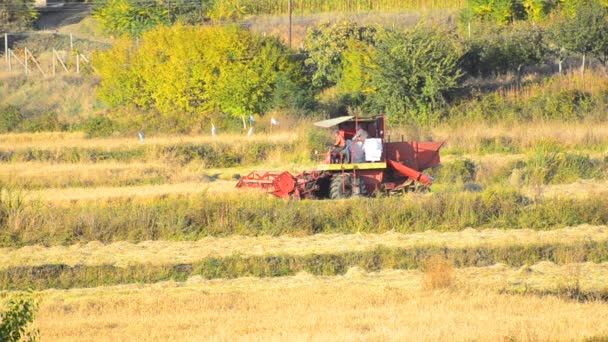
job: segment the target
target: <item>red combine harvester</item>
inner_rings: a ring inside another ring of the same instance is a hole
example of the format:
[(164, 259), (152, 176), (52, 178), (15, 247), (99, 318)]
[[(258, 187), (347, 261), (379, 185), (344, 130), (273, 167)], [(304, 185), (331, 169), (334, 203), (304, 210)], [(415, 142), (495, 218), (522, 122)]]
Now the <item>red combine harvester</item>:
[[(433, 182), (433, 178), (422, 173), (425, 169), (440, 165), (439, 150), (445, 142), (392, 142), (385, 140), (385, 116), (367, 117), (342, 116), (337, 118), (316, 122), (315, 126), (337, 129), (346, 142), (346, 147), (343, 153), (332, 156), (331, 153), (317, 154), (318, 165), (316, 170), (295, 175), (288, 172), (262, 172), (256, 171), (242, 177), (237, 184), (236, 188), (255, 188), (262, 189), (278, 197), (286, 199), (339, 199), (357, 196), (373, 196), (379, 193), (391, 195), (428, 188)], [(365, 139), (359, 139), (356, 134), (360, 129), (364, 130)]]

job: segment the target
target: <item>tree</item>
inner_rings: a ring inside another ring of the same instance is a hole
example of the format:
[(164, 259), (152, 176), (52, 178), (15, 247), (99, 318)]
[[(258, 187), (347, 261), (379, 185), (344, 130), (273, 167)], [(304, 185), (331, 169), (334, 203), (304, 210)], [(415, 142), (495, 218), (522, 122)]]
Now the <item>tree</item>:
[(11, 32), (18, 31), (30, 28), (38, 16), (38, 12), (34, 9), (34, 0), (3, 0), (0, 4), (0, 32)]
[(94, 15), (100, 22), (103, 29), (107, 32), (114, 35), (127, 35), (133, 37), (137, 37), (141, 36), (143, 32), (153, 29), (159, 26), (167, 26), (177, 22), (188, 24), (200, 23), (203, 19), (205, 14), (210, 8), (210, 0), (193, 1), (185, 0), (177, 0), (165, 1), (155, 0), (149, 1), (127, 0), (108, 0), (94, 10)]
[(304, 46), (309, 55), (305, 62), (307, 66), (311, 68), (312, 82), (315, 87), (322, 89), (336, 85), (342, 76), (342, 64), (343, 54), (348, 48), (349, 42), (354, 40), (364, 42), (367, 44), (373, 44), (377, 28), (370, 26), (360, 26), (355, 23), (347, 21), (343, 21), (333, 25), (328, 23), (324, 23), (315, 28), (308, 31), (305, 41)]
[(545, 38), (544, 32), (534, 25), (529, 25), (525, 23), (519, 23), (521, 24), (505, 29), (501, 27), (480, 36), (469, 41), (469, 47), (465, 57), (465, 64), (469, 70), (467, 71), (487, 75), (493, 73), (504, 73), (510, 70), (516, 71), (519, 77), (522, 67), (539, 63), (543, 61), (547, 55), (548, 49)]
[(428, 124), (438, 119), (436, 112), (445, 102), (448, 92), (458, 87), (458, 82), (463, 74), (459, 67), (459, 63), (462, 53), (456, 41), (448, 32), (435, 28), (430, 28), (420, 25), (406, 32), (391, 30), (382, 31), (377, 44), (375, 55), (375, 68), (371, 70), (371, 84), (373, 91), (368, 98), (368, 105), (377, 112), (385, 112), (392, 121), (416, 124)]
[(222, 113), (228, 116), (238, 117), (251, 112), (261, 113), (269, 109), (275, 101), (275, 93), (279, 75), (283, 75), (281, 81), (299, 83), (305, 78), (300, 74), (301, 70), (287, 50), (276, 38), (258, 36), (236, 27), (184, 27), (179, 25), (174, 27), (161, 27), (144, 33), (136, 44), (126, 38), (119, 40), (110, 50), (97, 54), (93, 60), (101, 78), (100, 98), (113, 107), (134, 105), (143, 110), (158, 114), (163, 120), (174, 121), (178, 125), (186, 126), (192, 121), (199, 121)]
[(372, 77), (372, 72), (375, 68), (376, 50), (374, 46), (357, 40), (350, 40), (347, 44), (347, 48), (343, 54), (342, 65), (342, 76), (338, 81), (336, 86), (340, 97), (343, 104), (351, 107), (361, 105), (369, 94), (373, 92), (373, 88), (371, 83)]
[(546, 18), (547, 16), (554, 7), (554, 3), (546, 0), (524, 0), (523, 5), (526, 13), (527, 19), (534, 21), (540, 21)]
[(565, 12), (561, 19), (555, 21), (550, 30), (552, 39), (556, 46), (571, 52), (582, 54), (581, 72), (584, 72), (586, 57), (589, 54), (594, 54), (605, 66), (608, 61), (608, 9), (603, 5), (591, 0), (579, 0), (575, 12), (571, 18), (568, 14), (570, 12)]
[(524, 9), (520, 1), (512, 0), (467, 0), (467, 5), (460, 17), (464, 20), (468, 20), (475, 19), (485, 21), (491, 21), (503, 25), (513, 21), (515, 19), (522, 19), (525, 14)]

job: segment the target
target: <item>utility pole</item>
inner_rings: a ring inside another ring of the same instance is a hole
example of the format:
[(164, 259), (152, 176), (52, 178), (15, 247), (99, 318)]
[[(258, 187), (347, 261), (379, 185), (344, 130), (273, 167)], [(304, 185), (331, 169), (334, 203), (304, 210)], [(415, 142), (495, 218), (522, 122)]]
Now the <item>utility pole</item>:
[(292, 0), (287, 0), (289, 1), (288, 3), (289, 21), (289, 29), (288, 40), (289, 48), (293, 47), (292, 46), (292, 15), (293, 7)]

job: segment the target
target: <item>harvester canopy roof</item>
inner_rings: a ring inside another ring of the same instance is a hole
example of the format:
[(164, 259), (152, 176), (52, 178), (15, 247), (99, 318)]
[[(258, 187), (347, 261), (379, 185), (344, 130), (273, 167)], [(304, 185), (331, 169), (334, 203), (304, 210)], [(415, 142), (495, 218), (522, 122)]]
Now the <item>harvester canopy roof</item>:
[(314, 125), (320, 127), (328, 128), (350, 120), (354, 118), (354, 116), (343, 116), (335, 118), (316, 122), (315, 121)]
[[(340, 116), (342, 117), (338, 117), (330, 119), (317, 122), (314, 123), (315, 126), (326, 128), (332, 127), (340, 124), (346, 122), (350, 121), (355, 122), (355, 116)], [(358, 117), (357, 116), (356, 121), (361, 122), (374, 122), (379, 117)]]

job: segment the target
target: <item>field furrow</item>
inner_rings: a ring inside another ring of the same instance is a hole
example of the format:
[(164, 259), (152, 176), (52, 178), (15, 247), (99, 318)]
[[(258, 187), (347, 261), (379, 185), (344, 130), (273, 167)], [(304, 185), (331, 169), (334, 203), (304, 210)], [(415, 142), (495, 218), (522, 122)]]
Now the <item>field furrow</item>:
[(509, 246), (546, 245), (593, 243), (605, 243), (608, 239), (608, 226), (582, 225), (546, 231), (537, 231), (528, 229), (506, 230), (489, 229), (479, 230), (471, 228), (458, 232), (445, 232), (429, 231), (422, 233), (405, 234), (393, 232), (378, 234), (357, 233), (353, 234), (318, 234), (304, 237), (272, 236), (249, 237), (245, 236), (234, 236), (222, 238), (210, 237), (195, 241), (146, 241), (138, 243), (131, 243), (124, 241), (107, 244), (96, 242), (66, 246), (28, 246), (16, 249), (12, 248), (0, 248), (0, 269), (22, 266), (39, 266), (53, 264), (92, 266), (103, 265), (122, 267), (139, 264), (152, 265), (166, 265), (192, 263), (210, 257), (283, 255), (300, 256), (316, 254), (337, 254), (349, 252), (364, 252), (373, 250), (381, 246), (390, 249), (406, 249), (435, 247), (447, 250), (469, 248), (492, 248)]
[(70, 266), (63, 264), (47, 264), (39, 266), (16, 266), (0, 270), (0, 289), (11, 290), (58, 288), (69, 289), (69, 288), (134, 283), (151, 283), (170, 279), (182, 281), (192, 276), (200, 275), (206, 278), (269, 277), (292, 275), (302, 271), (317, 275), (336, 275), (343, 274), (350, 268), (355, 266), (368, 271), (376, 271), (384, 269), (410, 269), (423, 268), (428, 259), (435, 257), (445, 258), (458, 267), (485, 266), (497, 263), (503, 263), (513, 267), (544, 261), (549, 261), (561, 264), (573, 262), (588, 261), (599, 263), (608, 261), (608, 241), (586, 241), (578, 243), (563, 242), (554, 244), (540, 243), (494, 247), (487, 246), (456, 248), (430, 246), (407, 248), (388, 248), (381, 245), (372, 250), (363, 251), (334, 252), (321, 254), (313, 253), (301, 255), (277, 254), (268, 254), (257, 256), (245, 256), (235, 255), (223, 257), (206, 257), (191, 263), (174, 263), (158, 265), (149, 263), (141, 264), (131, 264), (120, 267), (111, 265), (82, 265)]

